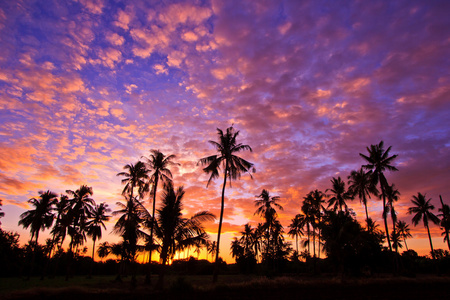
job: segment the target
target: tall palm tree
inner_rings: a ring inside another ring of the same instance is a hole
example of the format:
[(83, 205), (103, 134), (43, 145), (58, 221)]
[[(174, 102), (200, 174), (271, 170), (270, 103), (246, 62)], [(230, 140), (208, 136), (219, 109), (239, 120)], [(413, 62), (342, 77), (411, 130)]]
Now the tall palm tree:
[[(152, 149), (150, 152), (150, 156), (146, 160), (147, 169), (150, 171), (153, 170), (153, 173), (150, 178), (150, 181), (153, 185), (151, 196), (153, 197), (152, 210), (152, 216), (156, 215), (155, 214), (156, 204), (156, 198), (158, 183), (160, 179), (164, 183), (172, 181), (172, 174), (168, 166), (178, 165), (172, 161), (177, 156), (173, 155), (165, 156), (161, 151)], [(152, 225), (150, 231), (150, 241), (153, 241), (153, 235), (154, 229)], [(149, 256), (149, 266), (150, 266), (152, 254), (152, 251), (150, 251)], [(151, 278), (148, 276), (146, 280), (149, 282)]]
[(305, 224), (305, 218), (303, 214), (298, 214), (291, 220), (291, 224), (289, 226), (288, 236), (295, 237), (296, 248), (296, 252), (299, 253), (298, 250), (298, 237), (304, 235), (303, 228)]
[(231, 243), (230, 249), (231, 251), (232, 258), (235, 258), (236, 262), (237, 262), (239, 258), (240, 258), (245, 255), (244, 254), (245, 252), (241, 242), (235, 237)]
[(202, 170), (210, 175), (207, 185), (208, 186), (212, 180), (218, 178), (220, 169), (222, 166), (224, 169), (224, 179), (222, 187), (221, 206), (217, 239), (217, 248), (215, 260), (215, 269), (213, 277), (213, 282), (217, 282), (220, 261), (218, 260), (219, 256), (220, 238), (221, 233), (224, 209), (225, 193), (225, 189), (228, 178), (230, 181), (240, 178), (241, 173), (246, 172), (250, 173), (250, 168), (255, 172), (253, 164), (236, 155), (238, 153), (245, 150), (253, 151), (249, 145), (237, 143), (236, 139), (239, 134), (239, 131), (235, 131), (232, 126), (227, 129), (225, 135), (222, 130), (217, 129), (219, 142), (213, 141), (209, 141), (217, 150), (218, 154), (213, 155), (200, 159), (199, 164), (207, 166)]
[(411, 201), (415, 206), (408, 208), (408, 214), (414, 214), (412, 221), (415, 227), (422, 219), (424, 225), (427, 229), (430, 245), (432, 257), (435, 258), (434, 250), (433, 248), (431, 236), (429, 228), (429, 221), (435, 224), (439, 224), (439, 218), (431, 212), (435, 207), (431, 203), (431, 198), (427, 200), (425, 195), (418, 193), (417, 197), (414, 195)]
[(265, 219), (266, 237), (266, 256), (272, 250), (270, 244), (270, 240), (272, 233), (274, 222), (277, 218), (276, 208), (283, 210), (283, 207), (277, 203), (281, 198), (278, 196), (271, 196), (269, 192), (265, 189), (263, 189), (260, 195), (254, 196), (258, 198), (254, 201), (257, 208), (254, 215), (259, 215)]
[(36, 208), (29, 210), (20, 215), (20, 219), (18, 224), (26, 228), (30, 227), (31, 238), (30, 239), (30, 244), (34, 240), (35, 244), (38, 245), (39, 232), (47, 228), (50, 228), (53, 223), (54, 217), (54, 206), (57, 202), (57, 195), (49, 190), (45, 192), (39, 191), (39, 198), (32, 198), (27, 201)]
[(346, 212), (348, 211), (348, 207), (346, 203), (347, 200), (351, 200), (352, 196), (350, 192), (346, 191), (345, 184), (345, 182), (339, 177), (336, 179), (334, 176), (331, 180), (332, 185), (332, 189), (327, 189), (326, 192), (331, 191), (328, 207), (328, 208), (333, 206), (333, 210), (336, 212), (339, 207), (339, 211), (343, 211), (342, 207), (344, 207), (344, 211)]
[(65, 239), (67, 233), (67, 229), (70, 224), (69, 223), (68, 213), (69, 207), (69, 199), (67, 195), (63, 195), (61, 194), (59, 198), (55, 205), (56, 217), (55, 224), (51, 230), (52, 240), (53, 240), (52, 244), (57, 246), (60, 250)]
[(102, 226), (106, 231), (106, 226), (104, 222), (109, 221), (110, 217), (107, 213), (111, 211), (106, 203), (102, 203), (95, 206), (91, 219), (86, 223), (87, 231), (87, 235), (92, 237), (93, 243), (92, 257), (92, 261), (94, 261), (95, 247), (96, 239), (100, 240), (102, 237)]
[[(388, 185), (387, 180), (384, 174), (385, 171), (399, 171), (396, 167), (391, 164), (396, 159), (398, 155), (388, 156), (391, 149), (391, 146), (384, 150), (384, 142), (382, 141), (377, 145), (372, 145), (366, 148), (369, 153), (369, 156), (365, 155), (361, 153), (359, 154), (365, 161), (366, 159), (367, 164), (362, 166), (365, 170), (372, 170), (372, 180), (376, 186), (379, 182), (383, 203), (383, 215), (386, 209), (386, 195), (385, 190)], [(388, 227), (387, 222), (387, 218), (384, 216), (385, 231), (388, 244), (390, 251), (392, 251), (390, 240)]]
[(450, 241), (449, 237), (450, 229), (450, 209), (449, 205), (443, 203), (442, 197), (440, 196), (441, 207), (438, 211), (442, 213), (437, 216), (441, 217), (440, 225), (443, 227), (444, 231), (441, 235), (444, 235), (444, 243), (446, 240), (449, 249), (450, 251)]
[(239, 241), (243, 247), (244, 251), (244, 256), (254, 256), (254, 230), (249, 223), (248, 223), (244, 225), (244, 230), (240, 232), (241, 236), (240, 240)]
[(412, 237), (409, 226), (406, 222), (402, 221), (398, 221), (396, 227), (399, 237), (403, 239), (406, 249), (407, 251), (408, 249), (406, 239)]
[(353, 197), (357, 195), (359, 197), (360, 201), (364, 205), (365, 209), (366, 217), (366, 225), (369, 218), (368, 212), (367, 201), (371, 194), (376, 196), (378, 195), (378, 191), (371, 178), (373, 172), (365, 172), (363, 168), (358, 171), (352, 171), (348, 179), (349, 179), (348, 183), (349, 185), (348, 190), (352, 195)]
[(69, 251), (72, 251), (75, 246), (77, 247), (83, 244), (86, 239), (85, 234), (86, 226), (88, 218), (92, 217), (93, 209), (95, 206), (95, 201), (91, 197), (93, 194), (93, 188), (86, 185), (82, 185), (80, 188), (74, 191), (72, 190), (66, 190), (67, 194), (72, 197), (69, 201), (68, 216), (69, 221), (68, 232), (71, 238), (71, 241), (69, 245)]
[(202, 211), (189, 218), (183, 218), (182, 214), (183, 206), (182, 201), (185, 193), (183, 187), (179, 187), (176, 192), (171, 182), (167, 182), (164, 186), (164, 190), (162, 196), (162, 202), (161, 207), (157, 211), (155, 226), (156, 235), (161, 242), (161, 248), (160, 257), (163, 267), (159, 277), (158, 287), (162, 289), (164, 282), (164, 274), (165, 266), (169, 259), (173, 258), (177, 250), (182, 249), (188, 245), (194, 245), (199, 240), (205, 239), (206, 235), (202, 222), (215, 220), (215, 216), (207, 211)]
[[(396, 189), (395, 184), (392, 184), (387, 186), (385, 191), (387, 200), (386, 210), (384, 214), (390, 213), (393, 225), (392, 236), (396, 236), (398, 241), (400, 236), (396, 235), (396, 232), (397, 214), (394, 207), (394, 202), (398, 201), (400, 197), (400, 193), (398, 189)], [(394, 246), (395, 251), (398, 252), (398, 250), (397, 246), (400, 243), (396, 243)], [(386, 218), (388, 217), (386, 216), (382, 216)]]
[[(301, 210), (304, 216), (304, 222), (306, 226), (307, 236), (307, 240), (305, 243), (308, 247), (307, 251), (309, 256), (311, 253), (310, 248), (311, 242), (311, 228), (313, 232), (315, 234), (316, 212), (315, 207), (313, 204), (314, 200), (312, 194), (312, 192), (309, 192), (304, 198), (302, 203)], [(315, 236), (314, 234), (313, 240), (314, 247), (313, 248), (313, 256), (315, 256)]]

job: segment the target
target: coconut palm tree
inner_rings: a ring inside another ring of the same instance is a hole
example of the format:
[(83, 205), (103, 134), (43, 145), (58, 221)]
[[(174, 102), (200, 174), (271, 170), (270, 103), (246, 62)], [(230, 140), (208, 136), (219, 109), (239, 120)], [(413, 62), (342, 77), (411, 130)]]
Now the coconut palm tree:
[[(395, 226), (397, 222), (397, 214), (394, 207), (394, 202), (398, 201), (400, 197), (400, 192), (396, 188), (394, 184), (387, 186), (385, 191), (387, 200), (386, 210), (384, 214), (390, 213), (393, 225), (393, 229), (392, 234), (391, 236), (395, 236), (399, 241), (399, 235), (396, 235), (396, 226)], [(395, 246), (400, 244), (398, 243), (397, 242), (394, 246), (395, 251), (398, 253), (398, 248)], [(383, 216), (386, 217), (387, 219), (387, 216)]]
[(408, 214), (414, 214), (412, 219), (412, 223), (416, 226), (422, 219), (424, 225), (427, 229), (430, 245), (431, 251), (433, 258), (435, 258), (429, 226), (429, 221), (435, 224), (439, 224), (439, 218), (431, 212), (434, 210), (434, 205), (431, 204), (431, 198), (427, 200), (425, 195), (418, 193), (417, 197), (414, 195), (411, 201), (415, 206), (408, 208)]
[[(156, 198), (158, 183), (160, 179), (164, 183), (172, 181), (172, 174), (169, 167), (173, 165), (179, 165), (172, 160), (175, 159), (175, 155), (166, 156), (158, 150), (151, 149), (149, 158), (145, 158), (148, 171), (151, 172), (153, 169), (153, 173), (150, 178), (150, 181), (153, 185), (151, 196), (153, 197), (152, 210), (152, 216), (156, 215), (155, 214), (156, 204)], [(150, 241), (153, 241), (153, 233), (154, 229), (152, 225), (150, 228)], [(151, 262), (152, 252), (150, 250), (149, 257), (149, 268)], [(146, 280), (148, 284), (150, 281), (150, 276), (147, 276)]]
[(165, 266), (169, 259), (172, 259), (177, 251), (184, 248), (188, 245), (193, 245), (200, 240), (205, 240), (206, 234), (202, 222), (215, 220), (214, 215), (206, 211), (199, 212), (190, 218), (183, 218), (182, 214), (183, 206), (182, 201), (185, 194), (183, 187), (179, 187), (176, 192), (171, 182), (165, 182), (161, 202), (161, 207), (157, 211), (155, 226), (156, 235), (160, 241), (161, 247), (160, 257), (163, 267), (159, 277), (157, 286), (162, 289), (164, 281)]
[(450, 226), (450, 209), (449, 205), (443, 203), (442, 197), (440, 196), (441, 207), (438, 211), (442, 213), (438, 215), (441, 219), (440, 224), (441, 226), (444, 230), (442, 234), (443, 236), (444, 234), (444, 242), (447, 242), (447, 244), (450, 251), (450, 242), (449, 238)]
[(270, 238), (271, 238), (274, 221), (277, 219), (277, 215), (276, 208), (283, 210), (283, 207), (277, 203), (281, 198), (278, 196), (271, 196), (269, 192), (265, 189), (263, 189), (260, 195), (256, 195), (257, 199), (255, 201), (255, 205), (257, 209), (254, 214), (262, 217), (266, 220), (264, 225), (266, 229), (266, 256), (272, 250), (270, 244)]
[(225, 135), (222, 130), (217, 129), (219, 142), (213, 141), (209, 141), (217, 150), (218, 154), (213, 155), (200, 159), (199, 163), (204, 166), (203, 171), (210, 175), (207, 185), (208, 186), (212, 180), (218, 178), (220, 169), (222, 166), (224, 169), (224, 179), (222, 187), (221, 206), (217, 239), (217, 248), (215, 260), (215, 269), (213, 277), (213, 282), (217, 282), (220, 261), (218, 260), (219, 256), (220, 238), (221, 233), (224, 209), (225, 191), (227, 180), (228, 178), (230, 182), (239, 178), (242, 172), (249, 172), (252, 168), (254, 173), (253, 164), (236, 155), (238, 153), (245, 150), (253, 151), (249, 145), (237, 143), (237, 136), (239, 135), (239, 131), (235, 131), (232, 126), (227, 129)]
[(67, 229), (70, 224), (69, 223), (68, 213), (69, 207), (69, 199), (67, 195), (60, 195), (59, 200), (55, 205), (56, 217), (55, 224), (51, 230), (52, 240), (53, 240), (52, 244), (57, 246), (60, 250), (65, 239), (67, 233)]
[(91, 219), (87, 222), (86, 227), (88, 236), (92, 237), (93, 243), (92, 257), (92, 261), (94, 261), (95, 247), (96, 239), (100, 240), (102, 237), (102, 226), (106, 231), (106, 226), (104, 222), (109, 221), (110, 217), (107, 213), (111, 211), (106, 203), (102, 203), (94, 207)]
[(339, 176), (337, 179), (333, 177), (331, 180), (332, 185), (332, 189), (327, 189), (326, 192), (331, 191), (330, 197), (331, 197), (328, 202), (328, 208), (332, 207), (333, 205), (333, 209), (336, 213), (339, 207), (339, 211), (343, 211), (342, 207), (344, 207), (344, 211), (346, 212), (348, 211), (348, 207), (346, 203), (347, 200), (352, 200), (352, 196), (350, 192), (346, 191), (345, 184), (345, 183)]
[(104, 242), (99, 244), (99, 245), (97, 249), (97, 253), (98, 257), (100, 257), (101, 260), (106, 257), (111, 253), (111, 249), (112, 245), (111, 245), (106, 241)]
[(68, 233), (71, 238), (71, 241), (69, 245), (69, 251), (73, 252), (72, 251), (75, 246), (77, 247), (83, 244), (86, 239), (85, 232), (87, 221), (92, 215), (95, 205), (95, 201), (91, 197), (93, 194), (93, 188), (83, 184), (80, 188), (74, 191), (72, 190), (66, 190), (67, 194), (72, 197), (69, 201), (68, 216), (69, 224), (68, 229)]
[(298, 237), (304, 235), (303, 228), (305, 224), (305, 216), (302, 214), (298, 214), (291, 220), (291, 224), (289, 226), (288, 236), (295, 237), (296, 248), (296, 252), (299, 253), (298, 246)]
[(368, 211), (367, 200), (370, 199), (370, 195), (378, 196), (378, 191), (371, 178), (373, 172), (365, 172), (363, 168), (358, 171), (352, 171), (348, 179), (349, 179), (348, 183), (349, 185), (348, 190), (354, 198), (357, 194), (358, 198), (359, 196), (360, 202), (364, 204), (366, 216), (366, 225), (369, 218)]
[(396, 227), (399, 237), (403, 239), (407, 251), (408, 251), (407, 242), (406, 244), (406, 239), (412, 237), (409, 226), (406, 222), (402, 221), (398, 221)]
[(39, 232), (46, 229), (51, 227), (53, 223), (54, 217), (54, 206), (57, 202), (57, 195), (49, 190), (45, 192), (39, 191), (39, 198), (32, 198), (28, 200), (28, 204), (29, 203), (36, 208), (29, 210), (20, 215), (20, 219), (18, 224), (26, 228), (30, 227), (31, 238), (30, 239), (30, 245), (34, 238), (35, 245), (38, 245)]
[[(384, 174), (385, 171), (399, 171), (396, 167), (391, 164), (396, 159), (398, 155), (388, 156), (391, 149), (391, 146), (384, 150), (384, 142), (382, 141), (377, 145), (372, 145), (366, 148), (369, 153), (369, 156), (360, 153), (360, 155), (365, 161), (366, 159), (367, 164), (362, 166), (365, 170), (372, 170), (372, 180), (376, 186), (379, 182), (383, 203), (383, 216), (386, 209), (386, 195), (385, 190), (388, 185), (387, 180)], [(390, 240), (388, 227), (387, 222), (387, 218), (384, 216), (385, 231), (388, 244), (390, 251), (392, 251)]]
[(122, 168), (127, 171), (117, 173), (117, 176), (121, 176), (126, 177), (120, 181), (125, 185), (122, 194), (129, 196), (130, 199), (134, 198), (134, 191), (137, 187), (138, 191), (138, 195), (141, 199), (143, 195), (147, 190), (149, 177), (148, 174), (149, 170), (148, 170), (143, 162), (139, 161), (134, 164), (127, 164)]
[(255, 229), (251, 227), (252, 226), (248, 223), (244, 225), (244, 230), (240, 232), (241, 236), (239, 240), (239, 242), (243, 247), (244, 252), (244, 256), (248, 257), (249, 256), (254, 256), (254, 233)]

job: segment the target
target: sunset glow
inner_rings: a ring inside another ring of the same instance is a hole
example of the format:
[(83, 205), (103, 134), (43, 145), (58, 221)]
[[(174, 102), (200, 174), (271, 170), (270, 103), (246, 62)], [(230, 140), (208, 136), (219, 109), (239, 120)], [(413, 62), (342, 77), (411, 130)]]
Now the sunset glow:
[[(255, 215), (254, 198), (264, 189), (279, 197), (284, 210), (278, 212), (281, 223), (286, 227), (300, 210), (301, 202), (309, 191), (331, 189), (331, 177), (344, 179), (365, 162), (358, 153), (367, 154), (366, 147), (383, 141), (398, 157), (394, 164), (400, 171), (385, 174), (389, 183), (394, 183), (402, 195), (396, 205), (399, 219), (409, 223), (413, 236), (407, 245), (423, 256), (430, 252), (426, 230), (422, 223), (414, 227), (407, 212), (412, 196), (420, 192), (433, 200), (435, 215), (440, 207), (439, 194), (450, 205), (450, 1), (238, 1), (218, 0), (192, 1), (19, 0), (0, 2), (0, 195), (3, 205), (2, 229), (20, 233), (22, 243), (29, 241), (30, 233), (17, 224), (20, 214), (31, 208), (26, 201), (47, 189), (59, 194), (84, 184), (92, 186), (96, 203), (106, 202), (114, 211), (116, 202), (123, 200), (121, 178), (116, 176), (126, 164), (134, 164), (154, 148), (167, 155), (174, 154), (179, 165), (170, 166), (176, 187), (183, 185), (185, 189), (184, 213), (188, 217), (201, 210), (208, 210), (219, 217), (223, 173), (207, 187), (209, 176), (202, 171), (199, 159), (216, 153), (208, 141), (217, 139), (217, 128), (225, 129), (231, 126), (240, 131), (239, 142), (250, 145), (253, 151), (244, 151), (239, 155), (254, 164), (257, 172), (243, 175), (227, 187), (220, 253), (231, 264), (230, 243), (248, 221), (254, 226), (263, 219)], [(369, 215), (382, 227), (382, 201), (373, 198), (369, 203)], [(447, 249), (438, 226), (430, 225), (435, 248)], [(364, 206), (356, 199), (348, 203), (362, 223), (365, 217)], [(111, 218), (100, 242), (120, 240), (110, 230), (117, 219)], [(212, 241), (217, 239), (217, 221), (205, 224)], [(49, 236), (47, 229), (39, 237), (41, 244)]]

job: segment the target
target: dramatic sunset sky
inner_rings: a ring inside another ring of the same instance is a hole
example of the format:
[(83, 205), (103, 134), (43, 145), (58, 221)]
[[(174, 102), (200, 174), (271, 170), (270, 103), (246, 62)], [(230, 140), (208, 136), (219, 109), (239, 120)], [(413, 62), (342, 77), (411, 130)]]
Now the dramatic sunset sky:
[[(388, 183), (395, 183), (402, 195), (396, 206), (400, 219), (409, 222), (414, 237), (407, 244), (421, 254), (429, 253), (427, 235), (421, 223), (415, 228), (406, 212), (413, 194), (426, 193), (436, 207), (440, 207), (439, 194), (450, 205), (450, 1), (299, 1), (266, 1), (218, 0), (206, 1), (5, 0), (0, 3), (0, 196), (3, 201), (2, 229), (20, 232), (23, 242), (29, 239), (29, 232), (18, 226), (19, 215), (30, 208), (26, 200), (47, 189), (60, 193), (86, 184), (93, 187), (96, 203), (107, 202), (113, 210), (117, 201), (122, 201), (120, 178), (116, 176), (124, 165), (134, 163), (153, 149), (177, 156), (178, 167), (173, 167), (175, 186), (185, 186), (185, 211), (187, 215), (207, 209), (219, 216), (221, 179), (206, 187), (208, 177), (197, 164), (199, 159), (216, 151), (207, 142), (217, 138), (216, 128), (225, 129), (233, 124), (240, 133), (238, 141), (250, 145), (254, 152), (243, 152), (242, 157), (254, 163), (256, 170), (252, 180), (248, 174), (227, 188), (222, 254), (229, 262), (229, 242), (249, 222), (254, 225), (263, 220), (254, 215), (254, 198), (263, 188), (280, 197), (284, 210), (278, 214), (285, 227), (299, 211), (302, 199), (312, 189), (327, 190), (332, 176), (345, 178), (364, 163), (358, 153), (366, 153), (366, 146), (384, 141), (399, 158), (394, 162), (400, 172), (387, 173)], [(382, 225), (380, 200), (372, 200), (369, 215)], [(439, 227), (432, 225), (435, 247), (445, 249)], [(360, 221), (364, 220), (363, 206), (356, 200), (349, 204)], [(119, 240), (108, 231), (116, 220), (112, 219), (102, 241)], [(216, 240), (217, 224), (207, 224), (211, 239)], [(39, 238), (44, 243), (48, 229)]]

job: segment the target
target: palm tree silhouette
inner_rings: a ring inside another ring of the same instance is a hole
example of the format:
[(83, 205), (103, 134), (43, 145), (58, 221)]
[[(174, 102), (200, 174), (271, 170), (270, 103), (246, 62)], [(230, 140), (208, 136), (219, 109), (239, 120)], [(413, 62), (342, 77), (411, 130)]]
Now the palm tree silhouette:
[(207, 211), (202, 211), (197, 213), (190, 218), (183, 218), (182, 215), (183, 206), (182, 201), (185, 194), (183, 187), (179, 187), (176, 192), (171, 182), (164, 183), (164, 190), (162, 196), (162, 202), (161, 206), (157, 211), (157, 215), (155, 224), (155, 229), (156, 235), (161, 242), (161, 248), (160, 257), (163, 266), (157, 283), (158, 288), (163, 288), (165, 271), (165, 266), (169, 259), (172, 259), (177, 251), (183, 249), (189, 245), (194, 245), (199, 241), (203, 243), (207, 236), (202, 225), (202, 222), (215, 220), (215, 216)]
[[(158, 150), (151, 149), (149, 158), (145, 158), (148, 171), (151, 172), (153, 169), (153, 173), (150, 178), (150, 181), (153, 185), (152, 193), (151, 194), (153, 198), (152, 209), (152, 216), (156, 215), (155, 214), (156, 204), (156, 198), (158, 183), (160, 179), (164, 183), (172, 181), (172, 173), (168, 167), (174, 165), (179, 165), (174, 163), (175, 155), (166, 156)], [(150, 271), (152, 256), (152, 250), (150, 247), (149, 260), (149, 268), (148, 273), (146, 277), (146, 283), (149, 284), (151, 279), (150, 275)], [(151, 221), (150, 234), (150, 244), (153, 240), (154, 229)]]
[(100, 240), (102, 237), (102, 226), (106, 231), (106, 225), (103, 223), (109, 221), (110, 217), (106, 214), (111, 211), (106, 203), (102, 203), (94, 207), (92, 215), (91, 220), (88, 221), (86, 225), (87, 231), (87, 235), (91, 237), (93, 241), (92, 260), (94, 262), (95, 247), (96, 239)]
[(430, 245), (432, 257), (435, 258), (434, 250), (433, 248), (431, 236), (429, 228), (429, 220), (435, 224), (439, 224), (439, 218), (431, 212), (434, 208), (434, 205), (431, 204), (431, 198), (427, 200), (425, 195), (418, 193), (417, 197), (414, 195), (411, 201), (415, 206), (408, 208), (408, 214), (414, 214), (412, 221), (415, 227), (422, 219), (424, 225), (427, 229)]
[(444, 234), (444, 242), (447, 242), (447, 244), (450, 251), (450, 242), (449, 238), (450, 226), (450, 209), (449, 205), (443, 203), (442, 197), (440, 196), (441, 207), (438, 211), (442, 213), (437, 216), (441, 217), (440, 225), (444, 230), (442, 234), (443, 236)]
[(139, 161), (134, 164), (127, 164), (122, 168), (127, 171), (118, 173), (117, 176), (124, 176), (125, 178), (121, 180), (122, 184), (125, 184), (124, 188), (122, 192), (123, 195), (128, 195), (130, 199), (134, 197), (134, 192), (135, 188), (138, 188), (138, 194), (141, 200), (143, 194), (147, 191), (148, 185), (148, 181), (149, 177), (148, 175), (148, 171), (144, 163)]
[(244, 256), (254, 256), (254, 236), (255, 229), (251, 227), (252, 226), (248, 223), (244, 225), (244, 230), (240, 232), (241, 236), (239, 240), (239, 242), (243, 247), (244, 252)]
[(59, 199), (55, 205), (56, 217), (55, 224), (51, 230), (52, 240), (53, 240), (52, 245), (57, 245), (57, 249), (61, 249), (67, 233), (67, 229), (70, 224), (69, 223), (68, 213), (69, 207), (69, 199), (67, 195), (61, 195)]
[(104, 242), (99, 244), (99, 245), (97, 249), (97, 253), (98, 257), (100, 257), (101, 260), (106, 257), (111, 253), (111, 249), (112, 245), (111, 245), (106, 241)]
[(69, 219), (68, 233), (71, 237), (71, 241), (69, 245), (69, 251), (73, 253), (73, 248), (82, 245), (86, 239), (85, 235), (85, 231), (88, 218), (92, 217), (93, 209), (95, 206), (95, 201), (90, 197), (93, 195), (93, 191), (92, 187), (88, 187), (87, 185), (83, 185), (75, 191), (70, 190), (66, 190), (67, 194), (72, 197), (69, 201), (68, 217)]
[(384, 213), (386, 209), (386, 193), (385, 191), (388, 184), (384, 173), (386, 170), (391, 171), (399, 171), (395, 166), (391, 165), (393, 161), (398, 155), (388, 156), (391, 149), (391, 146), (384, 150), (384, 142), (382, 141), (377, 145), (372, 145), (366, 148), (369, 153), (369, 157), (361, 153), (359, 154), (365, 161), (366, 159), (367, 164), (362, 166), (363, 168), (368, 170), (372, 170), (372, 179), (375, 185), (379, 183), (383, 202), (383, 215), (385, 227), (385, 231), (388, 244), (390, 251), (392, 251), (390, 240), (388, 227), (387, 223), (387, 219)]
[(406, 239), (412, 237), (409, 226), (406, 222), (402, 221), (398, 221), (396, 227), (399, 237), (403, 239), (406, 249), (407, 251), (408, 249)]
[(346, 200), (351, 200), (352, 198), (351, 193), (345, 190), (345, 183), (339, 176), (337, 179), (333, 177), (331, 180), (332, 185), (332, 189), (327, 189), (326, 192), (331, 191), (328, 207), (329, 208), (333, 206), (333, 210), (336, 212), (339, 207), (339, 211), (343, 211), (342, 207), (344, 207), (344, 211), (346, 212), (348, 211), (348, 207), (346, 203)]
[(227, 129), (225, 135), (222, 130), (217, 128), (219, 142), (209, 141), (217, 150), (218, 154), (213, 155), (200, 159), (199, 164), (207, 166), (202, 170), (210, 175), (207, 185), (208, 186), (212, 180), (219, 177), (219, 171), (222, 166), (224, 169), (224, 179), (222, 187), (221, 209), (217, 239), (217, 248), (215, 260), (215, 269), (213, 277), (213, 282), (217, 282), (220, 261), (218, 260), (219, 256), (220, 240), (222, 225), (224, 208), (225, 194), (225, 189), (228, 178), (230, 182), (239, 178), (242, 172), (247, 172), (251, 175), (248, 171), (253, 168), (253, 172), (255, 172), (253, 164), (237, 156), (236, 153), (246, 150), (252, 151), (251, 146), (237, 143), (236, 139), (239, 134), (239, 131), (235, 131), (232, 126)]
[(354, 196), (358, 195), (360, 202), (364, 204), (366, 216), (366, 224), (367, 224), (369, 217), (367, 203), (367, 198), (370, 198), (371, 194), (376, 196), (378, 195), (378, 191), (371, 178), (373, 172), (365, 172), (363, 168), (358, 171), (352, 171), (348, 179), (349, 179), (348, 184), (349, 184), (348, 191)]
[[(393, 225), (393, 229), (392, 234), (391, 236), (395, 236), (397, 239), (399, 241), (400, 237), (396, 232), (397, 214), (394, 207), (394, 202), (398, 201), (399, 199), (400, 193), (397, 188), (396, 190), (395, 184), (392, 184), (387, 186), (385, 191), (386, 195), (387, 201), (386, 209), (384, 213), (385, 214), (383, 217), (387, 218), (387, 213), (390, 213)], [(398, 241), (394, 246), (395, 251), (398, 253), (398, 247), (399, 243)]]
[(283, 210), (283, 207), (277, 203), (281, 198), (278, 196), (270, 196), (270, 192), (265, 189), (263, 189), (260, 195), (254, 196), (258, 198), (255, 202), (257, 209), (254, 214), (262, 217), (266, 220), (264, 225), (266, 229), (266, 257), (271, 250), (270, 242), (270, 238), (272, 234), (273, 226), (277, 216), (276, 208)]
[(288, 236), (295, 237), (296, 248), (296, 252), (299, 253), (298, 246), (298, 237), (304, 235), (303, 228), (305, 224), (305, 218), (303, 214), (298, 214), (291, 220), (291, 224), (289, 226)]
[(30, 227), (31, 238), (30, 239), (30, 243), (33, 242), (33, 237), (36, 245), (38, 244), (39, 232), (43, 230), (52, 226), (54, 218), (53, 210), (55, 205), (57, 201), (57, 195), (49, 190), (45, 192), (39, 191), (39, 198), (32, 198), (27, 201), (36, 209), (29, 210), (21, 214), (18, 224), (26, 228)]

